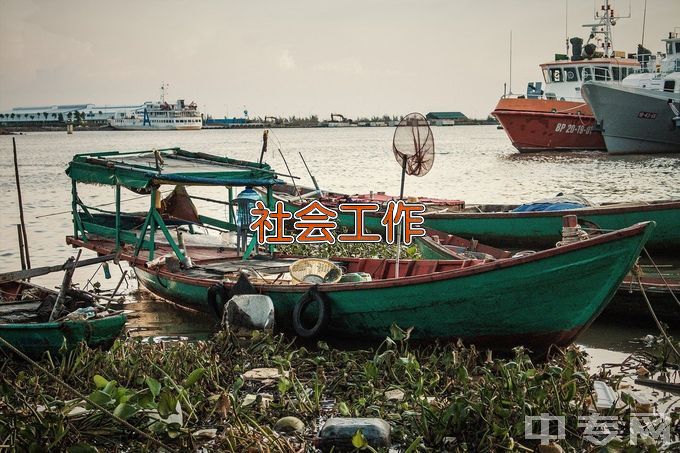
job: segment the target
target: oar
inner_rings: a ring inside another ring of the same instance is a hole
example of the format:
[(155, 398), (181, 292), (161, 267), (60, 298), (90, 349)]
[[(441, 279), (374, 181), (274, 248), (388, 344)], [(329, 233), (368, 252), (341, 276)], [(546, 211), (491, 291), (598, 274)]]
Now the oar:
[[(74, 264), (70, 261), (68, 261), (61, 265), (47, 266), (25, 270), (9, 272), (0, 274), (0, 283), (26, 279), (49, 274), (49, 273), (63, 271), (72, 268)], [(112, 260), (116, 258), (117, 254), (110, 254), (94, 258), (86, 259), (78, 262), (76, 266), (77, 268)]]

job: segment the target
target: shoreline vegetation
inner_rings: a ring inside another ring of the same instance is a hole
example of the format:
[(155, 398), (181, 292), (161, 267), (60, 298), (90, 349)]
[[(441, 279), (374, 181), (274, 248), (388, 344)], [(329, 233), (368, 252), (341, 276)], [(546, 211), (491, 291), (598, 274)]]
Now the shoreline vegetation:
[[(317, 433), (329, 417), (378, 417), (390, 423), (392, 448), (398, 451), (600, 451), (587, 441), (577, 418), (594, 413), (594, 380), (603, 380), (614, 388), (624, 389), (620, 376), (604, 369), (591, 375), (587, 368), (587, 354), (577, 347), (554, 349), (548, 361), (535, 362), (524, 348), (516, 348), (505, 358), (456, 343), (421, 345), (410, 344), (409, 333), (394, 325), (390, 336), (380, 344), (364, 349), (337, 349), (322, 341), (313, 344), (257, 331), (241, 337), (221, 331), (209, 340), (189, 342), (163, 342), (118, 339), (109, 352), (80, 348), (60, 358), (45, 356), (39, 364), (47, 371), (9, 356), (0, 365), (0, 442), (22, 451), (119, 451), (123, 443), (129, 451), (157, 450), (153, 439), (177, 451), (204, 449), (211, 450), (285, 452), (314, 451)], [(542, 447), (537, 439), (525, 439), (525, 417), (543, 414), (565, 415), (565, 438)], [(652, 411), (623, 390), (618, 405), (599, 414), (616, 417), (628, 431), (631, 413)], [(55, 376), (146, 434), (141, 436), (72, 393), (56, 380)], [(608, 444), (606, 451), (624, 451), (628, 446), (628, 435), (619, 435)], [(375, 451), (360, 431), (351, 437), (357, 450)], [(661, 444), (648, 437), (631, 451), (658, 451)], [(680, 412), (667, 413), (673, 437), (678, 435)]]
[[(382, 117), (362, 118), (340, 122), (321, 120), (315, 115), (307, 117), (281, 117), (273, 118), (267, 117), (267, 121), (257, 117), (250, 119), (214, 119), (208, 116), (204, 120), (203, 129), (233, 129), (256, 128), (285, 128), (350, 127), (393, 127), (399, 120), (398, 116), (391, 117), (387, 115)], [(69, 121), (28, 121), (24, 123), (11, 124), (0, 119), (0, 135), (7, 135), (20, 134), (24, 132), (43, 132), (66, 131), (67, 125), (72, 124), (75, 131), (111, 131), (115, 129), (104, 122), (99, 121), (95, 122), (83, 120)], [(454, 124), (439, 124), (434, 120), (431, 125), (452, 126), (490, 125), (499, 125), (498, 121), (490, 116), (485, 119), (474, 119), (466, 118), (462, 120), (456, 120)]]

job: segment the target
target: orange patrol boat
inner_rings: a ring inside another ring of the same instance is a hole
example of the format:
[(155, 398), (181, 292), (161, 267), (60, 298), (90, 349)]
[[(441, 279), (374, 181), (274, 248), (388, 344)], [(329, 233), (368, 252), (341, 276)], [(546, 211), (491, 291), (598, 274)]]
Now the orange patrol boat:
[(591, 28), (590, 36), (585, 46), (582, 39), (577, 37), (570, 39), (572, 55), (556, 54), (555, 60), (541, 65), (544, 82), (528, 83), (526, 96), (503, 95), (492, 114), (498, 119), (515, 147), (521, 152), (587, 150), (606, 150), (605, 142), (598, 128), (591, 108), (581, 96), (581, 86), (584, 81), (593, 80), (617, 84), (628, 75), (640, 69), (640, 62), (630, 54), (627, 59), (625, 52), (613, 51), (611, 40), (611, 28), (620, 17), (615, 16), (608, 0), (595, 15), (599, 23), (583, 25)]

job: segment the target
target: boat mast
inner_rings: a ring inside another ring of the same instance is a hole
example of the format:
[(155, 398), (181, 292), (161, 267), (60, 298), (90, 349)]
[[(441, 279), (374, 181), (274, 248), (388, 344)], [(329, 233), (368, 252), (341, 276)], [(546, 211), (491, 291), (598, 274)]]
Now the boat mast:
[(625, 16), (616, 16), (609, 0), (604, 0), (604, 5), (602, 5), (599, 12), (596, 10), (593, 17), (600, 21), (595, 24), (584, 24), (583, 27), (591, 27), (591, 33), (588, 41), (595, 38), (597, 34), (603, 34), (603, 51), (604, 57), (608, 58), (612, 57), (613, 52), (612, 37), (612, 29), (618, 19), (629, 18), (631, 17), (630, 6), (629, 2), (629, 13)]
[(510, 30), (510, 43), (509, 64), (509, 90), (508, 95), (512, 95), (512, 30)]
[(164, 82), (162, 82), (161, 89), (161, 94), (160, 101), (161, 99), (161, 104), (165, 103), (165, 97), (166, 91), (169, 86), (169, 84), (167, 84)]

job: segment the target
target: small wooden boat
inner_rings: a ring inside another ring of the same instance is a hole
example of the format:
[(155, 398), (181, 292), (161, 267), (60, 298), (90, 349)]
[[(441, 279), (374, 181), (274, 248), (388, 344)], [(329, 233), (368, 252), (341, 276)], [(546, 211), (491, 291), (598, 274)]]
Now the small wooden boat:
[[(34, 358), (39, 358), (46, 352), (56, 354), (63, 350), (68, 351), (84, 341), (90, 347), (109, 348), (120, 334), (126, 322), (126, 317), (123, 313), (93, 307), (91, 301), (83, 301), (81, 296), (76, 295), (68, 300), (72, 303), (70, 312), (53, 322), (47, 322), (51, 305), (46, 300), (56, 301), (57, 295), (55, 291), (24, 281), (0, 282), (0, 337), (25, 354)], [(6, 346), (0, 343), (0, 350), (8, 354), (12, 351)], [(78, 311), (76, 306), (85, 306), (92, 308)], [(76, 299), (81, 299), (81, 303), (76, 303)]]
[[(605, 311), (605, 315), (612, 316), (616, 319), (635, 319), (639, 320), (647, 316), (651, 322), (652, 318), (644, 297), (648, 297), (657, 316), (665, 322), (670, 323), (680, 322), (680, 308), (676, 300), (680, 297), (680, 267), (678, 263), (658, 266), (642, 261), (635, 265), (635, 269), (626, 276), (615, 294), (613, 303), (609, 304)], [(450, 259), (455, 260), (464, 259), (468, 257), (491, 259), (502, 259), (523, 254), (535, 252), (518, 250), (512, 252), (476, 243), (472, 244), (466, 242), (455, 236), (429, 229), (427, 236), (416, 238), (415, 243), (423, 258), (443, 260)]]
[[(566, 215), (576, 215), (582, 227), (597, 231), (613, 231), (644, 221), (654, 221), (658, 225), (646, 246), (649, 251), (658, 254), (676, 254), (680, 252), (680, 200), (620, 203), (605, 203), (601, 205), (546, 211), (515, 211), (522, 205), (467, 205), (458, 200), (418, 199), (426, 208), (424, 215), (424, 227), (467, 238), (472, 238), (496, 247), (504, 247), (510, 244), (517, 248), (551, 248), (561, 239), (562, 217)], [(312, 188), (283, 184), (274, 186), (274, 198), (283, 201), (290, 212), (295, 212), (316, 197), (328, 207), (333, 207), (343, 201), (366, 200), (375, 197), (378, 204), (383, 200), (375, 195), (349, 195), (325, 192), (319, 199), (319, 192)], [(367, 213), (365, 227), (372, 231), (380, 231), (385, 228), (379, 223), (383, 213)], [(340, 213), (337, 220), (340, 225), (352, 227), (354, 223), (353, 215)], [(393, 200), (397, 197), (386, 197)]]
[[(304, 297), (316, 296), (330, 313), (322, 334), (329, 336), (344, 338), (378, 339), (388, 335), (392, 324), (414, 328), (412, 335), (414, 339), (460, 338), (468, 342), (502, 349), (524, 344), (536, 350), (543, 350), (551, 344), (563, 346), (571, 343), (609, 303), (621, 282), (634, 263), (645, 241), (653, 229), (653, 223), (643, 223), (615, 232), (604, 234), (588, 240), (516, 258), (492, 261), (480, 260), (401, 260), (399, 278), (394, 278), (396, 264), (393, 260), (347, 258), (335, 257), (334, 262), (348, 273), (370, 273), (371, 281), (356, 283), (294, 284), (284, 277), (295, 258), (279, 257), (248, 260), (218, 258), (219, 252), (194, 261), (194, 267), (177, 271), (162, 265), (153, 269), (146, 268), (146, 255), (132, 256), (132, 249), (126, 249), (120, 257), (132, 263), (140, 285), (170, 301), (209, 313), (220, 312), (213, 302), (223, 305), (233, 291), (242, 272), (249, 272), (254, 291), (270, 296), (274, 304), (276, 323), (284, 331), (294, 331), (294, 310)], [(111, 241), (92, 239), (86, 242), (69, 236), (68, 243), (105, 254), (115, 246)], [(171, 251), (159, 245), (158, 253)]]
[[(154, 201), (161, 184), (266, 187), (266, 204), (273, 209), (273, 186), (281, 183), (269, 166), (175, 149), (126, 154), (114, 152), (75, 156), (67, 171), (73, 182), (74, 235), (67, 237), (67, 243), (103, 254), (120, 253), (120, 258), (131, 263), (141, 286), (166, 299), (199, 310), (219, 315), (228, 299), (246, 286), (253, 292), (269, 295), (274, 305), (276, 322), (280, 330), (293, 331), (302, 336), (320, 335), (356, 339), (381, 339), (388, 335), (392, 325), (413, 329), (411, 338), (423, 340), (460, 338), (470, 343), (504, 349), (521, 344), (542, 352), (552, 344), (563, 346), (572, 342), (608, 304), (654, 229), (654, 222), (644, 222), (585, 240), (516, 258), (492, 261), (483, 259), (441, 260), (392, 260), (337, 257), (331, 261), (346, 274), (368, 276), (363, 280), (297, 284), (289, 269), (299, 259), (270, 253), (251, 257), (258, 250), (254, 236), (242, 255), (233, 249), (198, 247), (181, 249), (170, 234), (154, 203), (150, 207), (141, 230), (128, 231), (96, 225), (86, 213), (77, 193), (77, 183), (98, 183), (130, 188), (150, 195)], [(153, 238), (155, 229), (162, 231), (167, 243), (157, 243)], [(215, 228), (230, 223), (211, 219)], [(240, 285), (244, 274), (250, 275), (245, 285)], [(120, 220), (121, 213), (118, 207), (115, 214)]]

